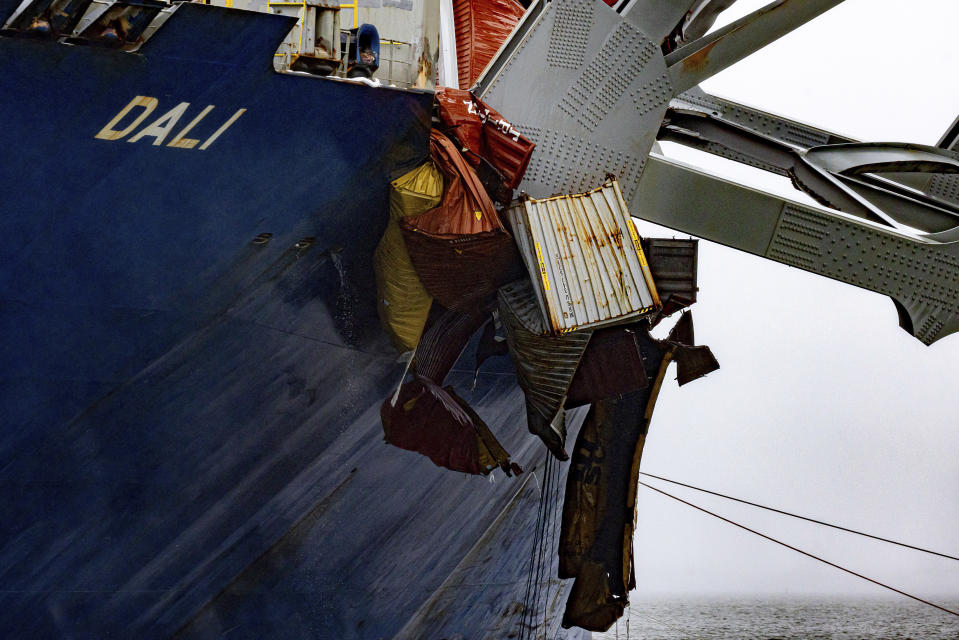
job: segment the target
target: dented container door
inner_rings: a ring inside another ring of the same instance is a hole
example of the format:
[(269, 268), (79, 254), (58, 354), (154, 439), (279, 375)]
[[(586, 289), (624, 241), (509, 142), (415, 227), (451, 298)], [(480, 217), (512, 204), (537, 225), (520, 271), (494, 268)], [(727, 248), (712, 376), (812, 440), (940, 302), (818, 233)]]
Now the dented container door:
[(509, 214), (520, 250), (533, 281), (547, 324), (554, 333), (619, 322), (653, 312), (661, 306), (643, 250), (617, 183), (611, 179), (601, 187), (587, 193), (539, 200), (526, 199), (514, 205)]

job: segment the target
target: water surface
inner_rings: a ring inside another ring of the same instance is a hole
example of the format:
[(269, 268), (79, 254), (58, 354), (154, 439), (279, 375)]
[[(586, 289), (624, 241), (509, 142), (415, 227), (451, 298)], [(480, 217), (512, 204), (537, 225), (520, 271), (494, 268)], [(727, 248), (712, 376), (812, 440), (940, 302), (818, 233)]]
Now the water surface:
[[(959, 618), (907, 599), (864, 599), (799, 596), (757, 597), (676, 597), (634, 596), (629, 612), (609, 632), (593, 634), (595, 640), (631, 639), (636, 640), (665, 640), (731, 638), (774, 640), (959, 640)], [(959, 598), (932, 600), (949, 609), (959, 610)]]

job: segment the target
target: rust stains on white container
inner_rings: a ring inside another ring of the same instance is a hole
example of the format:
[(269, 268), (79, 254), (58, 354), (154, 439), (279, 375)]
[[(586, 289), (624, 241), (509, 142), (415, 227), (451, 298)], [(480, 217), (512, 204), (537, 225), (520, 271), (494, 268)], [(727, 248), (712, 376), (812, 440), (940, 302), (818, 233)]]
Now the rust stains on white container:
[(651, 313), (661, 306), (640, 242), (616, 179), (609, 179), (600, 187), (586, 193), (541, 199), (525, 198), (513, 203), (508, 213), (519, 248), (530, 274), (547, 325), (556, 333), (620, 322)]

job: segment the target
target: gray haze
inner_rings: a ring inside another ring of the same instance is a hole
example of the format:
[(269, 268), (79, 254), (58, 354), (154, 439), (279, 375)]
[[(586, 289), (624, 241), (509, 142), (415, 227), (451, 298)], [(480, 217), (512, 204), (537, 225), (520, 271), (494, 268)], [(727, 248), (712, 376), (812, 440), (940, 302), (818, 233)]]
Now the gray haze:
[[(711, 346), (723, 369), (680, 390), (673, 382), (663, 387), (643, 459), (643, 470), (959, 556), (959, 432), (957, 424), (959, 377), (959, 336), (953, 335), (927, 348), (898, 327), (896, 312), (888, 298), (703, 241), (700, 245), (700, 299), (693, 309), (698, 340)], [(959, 16), (959, 3), (947, 0), (848, 0), (844, 4), (704, 84), (705, 90), (865, 140), (935, 143), (959, 112), (959, 95), (954, 76), (959, 56), (951, 44)], [(889, 592), (773, 544), (640, 487), (636, 553), (639, 595), (662, 592), (885, 594)], [(897, 548), (676, 488), (675, 494), (862, 573), (922, 596), (959, 596), (959, 563)], [(739, 0), (730, 19), (762, 5), (766, 0)], [(644, 223), (641, 234), (679, 235)], [(750, 177), (752, 171), (736, 172), (722, 164), (719, 172)], [(787, 184), (781, 187), (795, 199), (808, 202)], [(700, 162), (697, 154), (676, 155), (685, 161)]]

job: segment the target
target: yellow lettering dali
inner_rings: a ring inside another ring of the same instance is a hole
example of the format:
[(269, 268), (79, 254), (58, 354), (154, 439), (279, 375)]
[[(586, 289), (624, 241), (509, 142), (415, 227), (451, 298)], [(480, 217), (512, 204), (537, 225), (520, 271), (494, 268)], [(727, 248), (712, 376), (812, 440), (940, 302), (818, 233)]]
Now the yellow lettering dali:
[[(190, 106), (189, 102), (182, 102), (139, 130), (136, 134), (129, 138), (128, 142), (135, 143), (145, 137), (153, 139), (152, 145), (161, 146), (172, 135), (166, 146), (176, 148), (206, 150), (232, 125), (247, 111), (243, 108), (239, 109), (230, 117), (204, 141), (185, 137), (214, 109), (214, 105), (208, 105), (184, 127), (174, 134), (173, 131)], [(94, 138), (115, 141), (121, 140), (138, 129), (157, 107), (159, 103), (157, 99), (149, 96), (136, 96), (112, 119), (96, 134)], [(123, 126), (122, 124), (136, 109), (140, 109), (131, 122)]]

